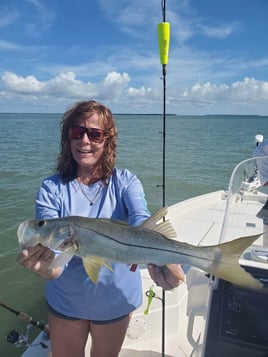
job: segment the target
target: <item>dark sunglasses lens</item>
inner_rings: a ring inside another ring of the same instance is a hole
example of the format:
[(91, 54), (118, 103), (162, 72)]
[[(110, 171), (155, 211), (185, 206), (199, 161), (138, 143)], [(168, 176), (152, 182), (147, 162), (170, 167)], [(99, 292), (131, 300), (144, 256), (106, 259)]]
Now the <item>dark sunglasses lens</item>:
[(85, 131), (83, 127), (75, 126), (74, 125), (71, 129), (70, 134), (70, 138), (73, 139), (80, 139), (83, 135)]
[(99, 143), (103, 141), (104, 137), (104, 133), (103, 130), (95, 128), (88, 129), (84, 127), (78, 126), (71, 127), (69, 138), (74, 140), (81, 139), (83, 136), (85, 132), (91, 141)]
[(102, 131), (98, 129), (93, 129), (87, 132), (87, 133), (90, 140), (97, 142), (101, 142), (103, 139), (103, 131)]

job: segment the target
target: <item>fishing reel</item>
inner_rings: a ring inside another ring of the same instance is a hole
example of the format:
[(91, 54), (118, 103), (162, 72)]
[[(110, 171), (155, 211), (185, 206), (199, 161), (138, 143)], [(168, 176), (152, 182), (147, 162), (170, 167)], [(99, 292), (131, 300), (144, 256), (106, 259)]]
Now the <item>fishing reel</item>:
[(6, 337), (6, 341), (10, 343), (15, 345), (17, 347), (28, 346), (28, 341), (27, 336), (21, 335), (15, 330), (11, 330)]
[(25, 334), (20, 334), (15, 330), (11, 330), (6, 337), (6, 341), (12, 344), (16, 347), (18, 348), (23, 347), (36, 346), (41, 345), (41, 347), (45, 349), (49, 346), (42, 342), (35, 344), (33, 344), (29, 343), (29, 336), (31, 327), (33, 327), (33, 325), (32, 324), (28, 324), (26, 328), (26, 330)]

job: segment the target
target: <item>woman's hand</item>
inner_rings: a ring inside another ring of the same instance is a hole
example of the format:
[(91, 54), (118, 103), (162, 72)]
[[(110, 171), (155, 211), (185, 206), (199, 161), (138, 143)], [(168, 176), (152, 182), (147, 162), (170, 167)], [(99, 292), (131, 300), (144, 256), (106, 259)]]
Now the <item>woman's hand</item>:
[(152, 264), (149, 264), (148, 267), (149, 274), (156, 284), (166, 290), (170, 290), (180, 285), (180, 283), (184, 281), (184, 273), (182, 268), (181, 265), (177, 264), (169, 264), (164, 266), (160, 266)]
[(35, 272), (39, 276), (45, 279), (55, 279), (61, 274), (62, 270), (61, 268), (51, 269), (49, 267), (55, 256), (55, 253), (50, 249), (39, 244), (34, 247), (30, 247), (21, 251), (17, 258), (17, 262), (22, 265), (26, 268), (31, 270)]

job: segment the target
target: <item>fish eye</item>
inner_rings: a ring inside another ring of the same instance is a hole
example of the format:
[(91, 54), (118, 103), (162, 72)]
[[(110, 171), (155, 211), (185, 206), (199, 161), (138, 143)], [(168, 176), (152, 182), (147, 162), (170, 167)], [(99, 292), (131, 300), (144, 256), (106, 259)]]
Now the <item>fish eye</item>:
[(46, 221), (42, 220), (38, 222), (38, 226), (41, 227), (46, 223), (44, 222)]

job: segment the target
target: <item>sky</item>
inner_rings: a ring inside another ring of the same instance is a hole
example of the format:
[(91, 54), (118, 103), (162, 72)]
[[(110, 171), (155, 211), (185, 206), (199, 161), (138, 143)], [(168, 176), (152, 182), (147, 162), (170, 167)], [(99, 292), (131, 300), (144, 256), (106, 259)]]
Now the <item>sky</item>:
[[(162, 4), (160, 0), (0, 0), (0, 112), (35, 112), (62, 113), (77, 101), (95, 99), (110, 107), (114, 113), (137, 113), (146, 114), (163, 112), (163, 89), (162, 66), (160, 62), (157, 35), (157, 24), (163, 21)], [(268, 20), (268, 0), (166, 0), (166, 13), (165, 20), (170, 23), (171, 31), (169, 49), (169, 59), (166, 69), (166, 112), (179, 115), (232, 114), (245, 115), (268, 115)]]

